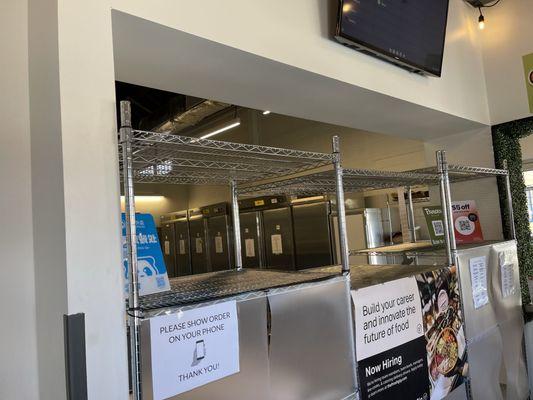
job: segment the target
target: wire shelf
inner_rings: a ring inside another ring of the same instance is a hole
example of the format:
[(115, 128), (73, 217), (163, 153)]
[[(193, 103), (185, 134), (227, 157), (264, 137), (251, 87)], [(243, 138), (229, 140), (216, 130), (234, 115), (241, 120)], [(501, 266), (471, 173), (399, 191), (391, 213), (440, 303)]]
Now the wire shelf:
[(259, 291), (278, 287), (295, 285), (310, 282), (314, 282), (338, 276), (339, 272), (315, 272), (307, 274), (302, 274), (298, 272), (287, 272), (268, 270), (244, 269), (240, 271), (232, 270), (180, 277), (171, 279), (171, 290), (166, 292), (144, 296), (140, 297), (140, 308), (145, 311), (175, 306), (187, 305), (255, 291)]
[[(239, 194), (244, 195), (258, 195), (277, 194), (282, 193), (292, 195), (330, 194), (336, 191), (335, 173), (332, 167), (324, 168), (318, 172), (312, 172), (291, 177), (289, 176), (278, 179), (270, 180), (253, 184), (245, 185), (239, 188)], [(414, 187), (438, 183), (439, 177), (435, 174), (412, 172), (403, 172), (381, 171), (361, 169), (343, 169), (343, 186), (346, 193), (403, 187), (409, 186)]]
[(287, 149), (204, 139), (154, 132), (134, 130), (131, 137), (133, 172), (134, 182), (155, 183), (226, 185), (231, 178), (237, 182), (246, 182), (260, 180), (265, 178), (291, 174), (329, 164), (334, 160), (332, 154)]
[[(449, 164), (448, 167), (448, 171), (450, 182), (457, 182), (494, 177), (508, 176), (508, 170), (482, 167)], [(438, 174), (437, 167), (429, 167), (425, 168), (408, 171), (406, 172), (430, 174)]]

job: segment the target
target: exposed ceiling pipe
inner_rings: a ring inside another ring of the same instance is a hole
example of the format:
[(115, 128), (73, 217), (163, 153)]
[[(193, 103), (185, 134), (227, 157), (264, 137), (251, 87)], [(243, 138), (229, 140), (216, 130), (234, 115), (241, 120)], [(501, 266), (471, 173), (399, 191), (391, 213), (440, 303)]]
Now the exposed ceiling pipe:
[(168, 120), (160, 124), (153, 129), (157, 132), (161, 132), (177, 134), (187, 128), (193, 127), (206, 118), (218, 112), (231, 107), (231, 105), (226, 103), (210, 100), (206, 100), (181, 113), (174, 115)]

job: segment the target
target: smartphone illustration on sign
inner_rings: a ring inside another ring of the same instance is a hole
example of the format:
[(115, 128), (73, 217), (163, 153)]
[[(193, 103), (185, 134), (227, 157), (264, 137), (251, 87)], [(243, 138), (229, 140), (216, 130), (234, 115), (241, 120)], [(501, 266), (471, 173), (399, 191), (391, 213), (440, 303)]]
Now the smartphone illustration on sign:
[(194, 352), (193, 353), (193, 361), (191, 365), (191, 366), (195, 366), (199, 364), (205, 357), (206, 350), (205, 349), (205, 343), (203, 339), (201, 340), (197, 340), (195, 344)]
[(205, 358), (205, 344), (204, 340), (198, 340), (196, 343), (196, 358), (197, 360), (201, 360)]

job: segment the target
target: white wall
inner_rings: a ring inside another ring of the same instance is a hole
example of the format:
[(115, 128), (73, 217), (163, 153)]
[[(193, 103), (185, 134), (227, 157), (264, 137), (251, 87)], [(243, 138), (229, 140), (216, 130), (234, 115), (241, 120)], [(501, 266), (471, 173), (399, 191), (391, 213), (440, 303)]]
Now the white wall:
[(2, 210), (2, 229), (0, 233), (0, 246), (2, 257), (0, 287), (0, 302), (2, 306), (2, 321), (0, 333), (0, 399), (8, 399), (33, 400), (38, 398), (35, 292), (34, 282), (31, 181), (30, 126), (29, 122), (28, 37), (28, 2), (17, 0), (7, 0), (0, 3), (0, 24), (2, 31), (0, 38), (0, 93), (0, 119), (2, 123), (0, 130), (0, 178), (3, 188), (0, 192), (0, 210)]
[[(103, 0), (88, 2), (79, 1), (30, 0), (24, 20), (29, 20), (29, 46), (21, 47), (30, 57), (25, 61), (29, 69), (29, 91), (31, 142), (31, 162), (25, 158), (25, 152), (9, 148), (22, 165), (19, 171), (31, 165), (32, 213), (25, 212), (22, 202), (9, 211), (18, 219), (17, 227), (23, 224), (25, 218), (32, 215), (34, 263), (35, 291), (23, 286), (32, 283), (30, 277), (16, 288), (31, 302), (35, 295), (38, 371), (31, 366), (32, 358), (23, 354), (9, 359), (20, 360), (28, 366), (20, 375), (27, 383), (16, 389), (9, 386), (5, 398), (20, 398), (19, 392), (29, 390), (38, 377), (40, 395), (31, 394), (30, 399), (60, 400), (66, 398), (64, 361), (63, 314), (85, 313), (86, 328), (87, 374), (89, 399), (128, 399), (126, 337), (122, 288), (121, 259), (119, 188), (111, 28), (109, 5)], [(24, 39), (26, 24), (20, 23), (20, 30), (9, 37)], [(18, 309), (18, 302), (8, 302), (8, 308)], [(20, 235), (25, 240), (31, 240), (31, 235)], [(18, 67), (11, 65), (5, 70), (12, 70)], [(31, 350), (31, 337), (26, 351)]]
[(491, 118), (491, 124), (497, 124), (530, 116), (526, 87), (523, 69), (522, 56), (533, 52), (533, 5), (531, 0), (512, 0), (503, 1), (493, 8), (483, 9), (486, 19), (486, 29), (481, 33), (484, 65)]
[(522, 152), (522, 158), (523, 162), (525, 162), (529, 164), (533, 163), (533, 135), (530, 135), (526, 137), (521, 139), (520, 140), (520, 144)]
[(408, 73), (396, 67), (341, 46), (330, 39), (329, 34), (331, 11), (327, 0), (273, 0), (259, 4), (253, 1), (235, 0), (231, 2), (186, 0), (178, 2), (171, 0), (159, 0), (148, 2), (140, 0), (112, 0), (112, 8), (197, 36), (285, 64), (403, 100), (486, 124), (489, 119), (485, 91), (485, 84), (477, 31), (475, 27), (476, 11), (461, 0), (451, 0), (442, 78), (438, 79), (422, 77)]
[(58, 37), (61, 104), (61, 121), (64, 188), (67, 278), (68, 288), (68, 313), (84, 312), (86, 317), (87, 370), (90, 399), (126, 399), (128, 394), (126, 331), (124, 314), (122, 270), (116, 266), (121, 265), (120, 213), (116, 118), (115, 111), (114, 77), (111, 21), (108, 0), (74, 1), (57, 1), (59, 25)]
[[(135, 202), (136, 212), (145, 213), (151, 213), (157, 226), (160, 226), (160, 217), (165, 214), (172, 212), (184, 210), (188, 209), (189, 195), (189, 187), (185, 185), (151, 184), (137, 184), (135, 187)], [(124, 213), (124, 198), (121, 196), (121, 209)]]

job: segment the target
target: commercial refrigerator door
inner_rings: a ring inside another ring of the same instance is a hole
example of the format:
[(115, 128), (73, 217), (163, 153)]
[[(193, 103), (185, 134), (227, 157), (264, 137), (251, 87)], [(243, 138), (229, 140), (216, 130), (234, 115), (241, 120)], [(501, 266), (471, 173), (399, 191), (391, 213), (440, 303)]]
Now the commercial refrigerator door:
[(209, 242), (208, 246), (211, 271), (219, 271), (231, 269), (233, 267), (230, 234), (230, 221), (228, 215), (218, 215), (207, 218), (207, 234)]
[(173, 277), (177, 276), (176, 266), (175, 249), (175, 232), (173, 223), (163, 223), (161, 226), (161, 235), (160, 237), (164, 260), (167, 271), (168, 277)]
[(303, 269), (313, 267), (332, 265), (334, 261), (332, 246), (332, 240), (330, 226), (330, 211), (329, 202), (317, 202), (319, 203), (302, 204), (292, 205), (292, 211), (293, 215), (296, 264), (296, 269)]
[(293, 231), (291, 210), (289, 206), (281, 208), (266, 210), (262, 211), (263, 215), (264, 235), (265, 239), (266, 259), (266, 268), (289, 270), (294, 270), (295, 261), (294, 258), (294, 250)]
[[(377, 208), (366, 208), (364, 211), (364, 222), (365, 228), (366, 248), (370, 249), (385, 246), (383, 224), (381, 209)], [(387, 264), (387, 256), (368, 255), (368, 263), (374, 265)]]
[(188, 219), (184, 218), (179, 220), (174, 223), (175, 229), (175, 242), (176, 264), (177, 276), (181, 276), (190, 275), (192, 272), (191, 265), (190, 252), (189, 229), (189, 224)]
[(259, 211), (253, 211), (249, 212), (240, 213), (241, 235), (242, 254), (243, 266), (246, 268), (261, 268), (265, 266), (264, 259), (265, 250), (264, 245), (264, 239), (262, 233), (262, 213)]
[(364, 212), (365, 231), (367, 248), (372, 248), (381, 247), (385, 245), (384, 238), (384, 234), (382, 222), (382, 218), (381, 209), (377, 208), (366, 208)]
[[(346, 215), (346, 227), (349, 250), (361, 250), (366, 248), (366, 244), (365, 235), (363, 213), (350, 213)], [(340, 254), (340, 241), (338, 233), (338, 219), (337, 215), (333, 215), (333, 231), (335, 239), (336, 259), (336, 263), (339, 264), (341, 259)], [(350, 258), (350, 264), (355, 265), (368, 263), (368, 257), (365, 255), (352, 255)]]
[(206, 242), (206, 233), (204, 219), (200, 216), (190, 216), (189, 223), (191, 265), (193, 274), (204, 273), (210, 271)]

